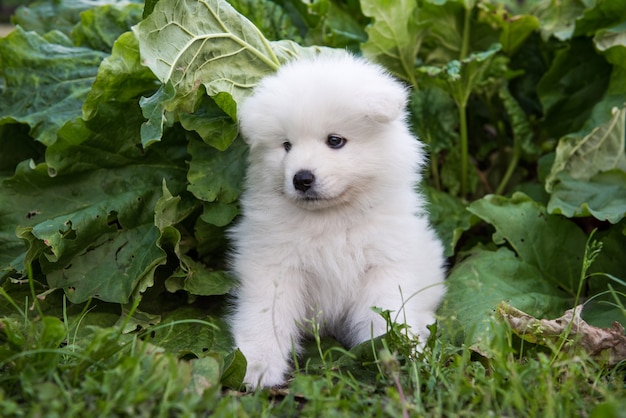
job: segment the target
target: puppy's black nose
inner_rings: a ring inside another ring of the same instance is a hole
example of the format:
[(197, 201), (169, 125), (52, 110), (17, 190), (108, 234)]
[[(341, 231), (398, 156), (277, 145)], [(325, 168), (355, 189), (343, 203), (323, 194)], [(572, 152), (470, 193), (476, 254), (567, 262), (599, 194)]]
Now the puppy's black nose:
[(311, 171), (307, 170), (300, 170), (294, 175), (293, 182), (295, 188), (300, 191), (305, 192), (310, 189), (313, 185), (315, 181), (315, 176)]

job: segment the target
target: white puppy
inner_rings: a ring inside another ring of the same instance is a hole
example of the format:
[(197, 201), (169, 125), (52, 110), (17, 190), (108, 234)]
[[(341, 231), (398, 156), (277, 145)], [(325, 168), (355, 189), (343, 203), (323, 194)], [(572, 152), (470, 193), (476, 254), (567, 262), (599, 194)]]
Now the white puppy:
[(386, 322), (370, 308), (377, 307), (394, 311), (398, 321), (410, 325), (410, 331), (423, 340), (429, 334), (426, 326), (434, 321), (433, 313), (443, 294), (444, 264), (441, 244), (429, 226), (423, 208), (423, 199), (415, 190), (423, 160), (420, 142), (411, 134), (405, 120), (406, 89), (378, 66), (343, 52), (322, 54), (313, 59), (302, 59), (285, 65), (274, 75), (265, 77), (239, 109), (240, 130), (250, 146), (250, 162), (245, 191), (242, 198), (243, 218), (230, 232), (234, 243), (233, 268), (240, 282), (235, 309), (231, 321), (235, 342), (248, 360), (245, 382), (252, 387), (284, 385), (293, 350), (298, 351), (301, 337), (311, 319), (317, 320), (323, 331), (349, 347), (386, 332)]

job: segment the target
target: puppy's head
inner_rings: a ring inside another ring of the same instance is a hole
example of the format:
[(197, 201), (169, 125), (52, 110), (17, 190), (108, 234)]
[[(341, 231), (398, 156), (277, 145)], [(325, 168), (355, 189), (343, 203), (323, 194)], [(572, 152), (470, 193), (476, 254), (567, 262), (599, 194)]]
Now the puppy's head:
[(301, 59), (283, 66), (277, 73), (262, 80), (253, 93), (238, 109), (241, 132), (251, 148), (251, 164), (248, 177), (248, 188), (260, 187), (267, 191), (276, 191), (298, 206), (309, 209), (316, 209), (357, 202), (376, 197), (376, 192), (384, 190), (384, 184), (402, 179), (396, 178), (409, 176), (408, 182), (414, 182), (419, 156), (418, 142), (408, 133), (405, 122), (406, 88), (378, 66), (344, 52), (322, 54), (312, 59)]

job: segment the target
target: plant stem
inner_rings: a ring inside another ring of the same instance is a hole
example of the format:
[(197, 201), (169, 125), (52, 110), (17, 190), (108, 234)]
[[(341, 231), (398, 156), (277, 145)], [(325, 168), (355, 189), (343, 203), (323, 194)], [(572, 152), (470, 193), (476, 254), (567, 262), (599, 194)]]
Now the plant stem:
[(516, 142), (514, 148), (513, 155), (511, 160), (504, 175), (499, 184), (494, 194), (502, 195), (516, 167), (520, 157), (520, 148)]
[(407, 408), (407, 401), (401, 384), (399, 378), (399, 373), (394, 373), (393, 375), (393, 379), (399, 394), (400, 400), (402, 406), (402, 410), (403, 418), (409, 418), (409, 414)]
[(469, 159), (468, 150), (468, 136), (466, 112), (465, 105), (458, 102), (457, 103), (459, 114), (460, 134), (461, 168), (461, 195), (464, 199), (468, 191), (468, 163)]
[[(461, 195), (464, 199), (468, 191), (468, 167), (469, 163), (468, 146), (467, 120), (466, 109), (467, 98), (465, 99), (463, 104), (457, 101), (457, 105), (459, 112), (459, 117), (461, 141), (460, 145), (461, 149)], [(460, 54), (460, 60), (466, 58), (469, 52), (470, 36), (470, 25), (473, 3), (470, 7), (466, 8), (465, 12), (462, 43)]]
[(27, 266), (27, 272), (29, 285), (31, 292), (31, 293), (33, 300), (33, 306), (36, 310), (40, 318), (44, 318), (44, 314), (42, 309), (39, 303), (34, 287), (34, 280), (33, 275), (32, 264), (29, 263)]

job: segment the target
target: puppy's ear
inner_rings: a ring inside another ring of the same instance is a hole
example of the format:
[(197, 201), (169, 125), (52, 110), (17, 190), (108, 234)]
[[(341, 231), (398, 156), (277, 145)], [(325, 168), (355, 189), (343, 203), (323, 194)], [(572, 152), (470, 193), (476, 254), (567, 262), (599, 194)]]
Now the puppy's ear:
[(365, 101), (367, 104), (367, 116), (376, 122), (381, 123), (388, 123), (397, 119), (404, 114), (404, 109), (406, 105), (408, 93), (406, 89), (394, 81), (384, 89), (376, 90), (370, 93)]

